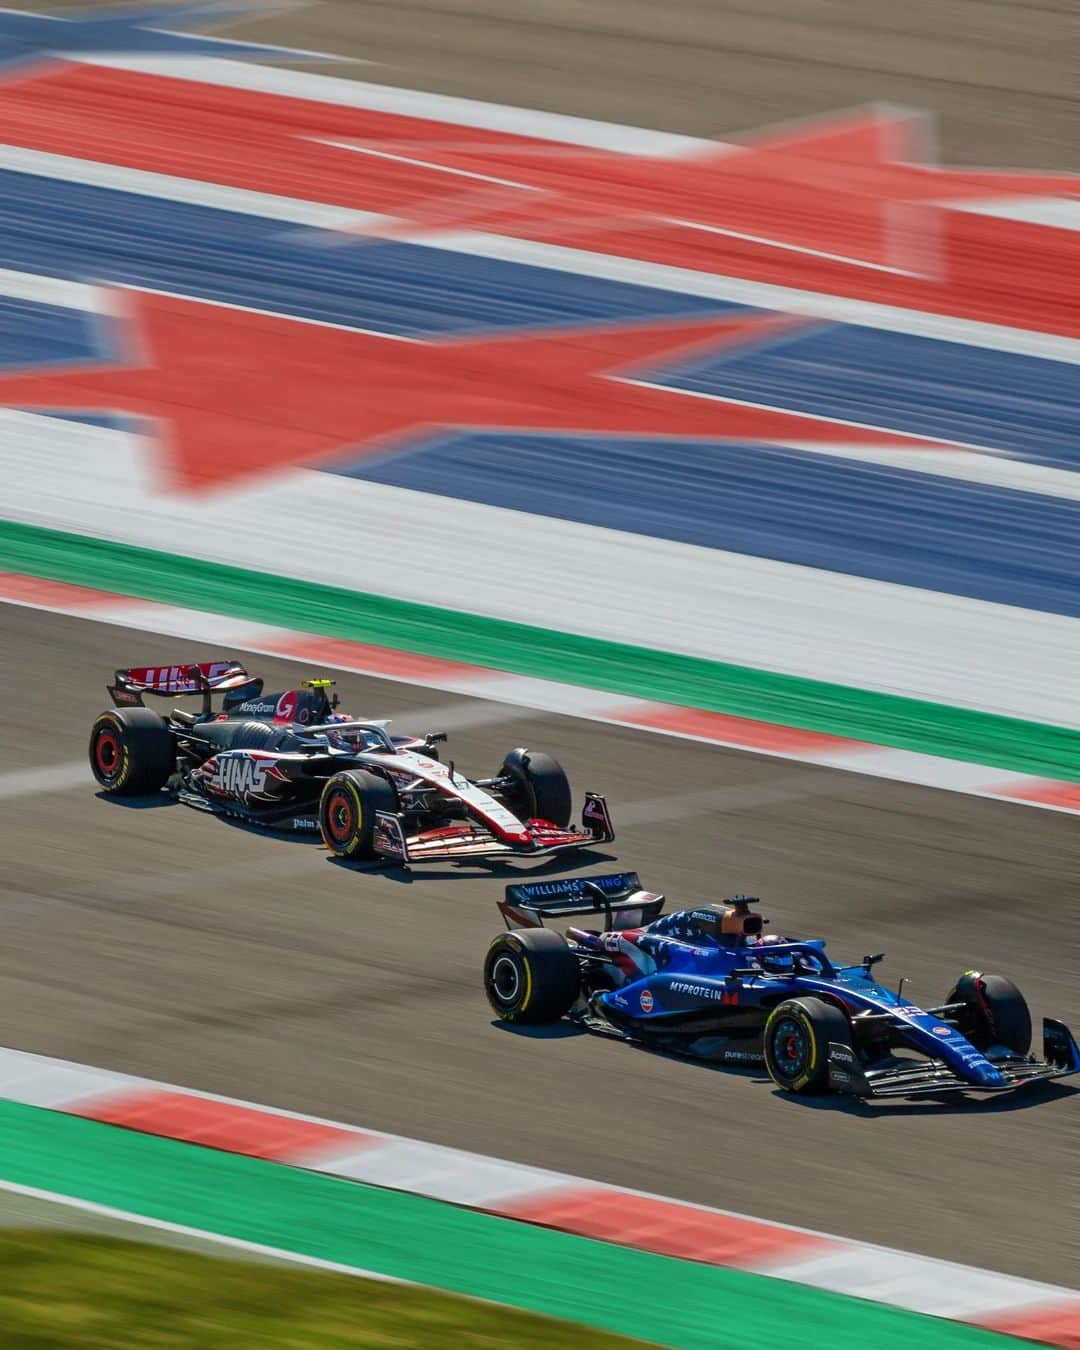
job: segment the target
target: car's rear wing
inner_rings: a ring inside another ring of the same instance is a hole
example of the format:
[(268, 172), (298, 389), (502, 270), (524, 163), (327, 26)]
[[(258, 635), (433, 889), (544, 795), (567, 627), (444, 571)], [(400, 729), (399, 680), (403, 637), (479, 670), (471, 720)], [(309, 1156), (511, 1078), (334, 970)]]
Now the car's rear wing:
[(250, 685), (255, 693), (261, 692), (262, 682), (254, 679), (238, 661), (228, 660), (166, 667), (130, 668), (116, 671), (113, 684), (106, 688), (116, 706), (143, 706), (142, 695), (148, 693), (163, 697), (202, 694), (208, 712), (211, 693), (232, 691)]
[(604, 915), (604, 931), (611, 931), (639, 927), (652, 922), (662, 911), (665, 900), (664, 894), (644, 891), (636, 871), (609, 875), (512, 884), (506, 887), (505, 899), (497, 904), (509, 929), (544, 927), (545, 921), (590, 915)]

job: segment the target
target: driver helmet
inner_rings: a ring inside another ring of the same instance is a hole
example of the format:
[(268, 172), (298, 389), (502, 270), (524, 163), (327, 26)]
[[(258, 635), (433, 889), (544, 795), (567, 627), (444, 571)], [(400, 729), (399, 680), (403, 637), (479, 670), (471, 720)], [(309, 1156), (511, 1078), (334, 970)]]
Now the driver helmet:
[[(335, 748), (345, 750), (351, 753), (357, 753), (370, 747), (371, 735), (366, 729), (354, 727), (346, 731), (338, 731), (328, 728), (325, 733), (328, 743)], [(326, 718), (326, 723), (346, 723), (353, 720), (349, 715), (337, 713)]]
[(790, 953), (774, 954), (768, 949), (786, 944), (792, 940), (788, 937), (780, 934), (770, 934), (759, 937), (755, 947), (765, 949), (758, 958), (763, 968), (779, 972), (792, 970), (794, 966), (793, 958)]

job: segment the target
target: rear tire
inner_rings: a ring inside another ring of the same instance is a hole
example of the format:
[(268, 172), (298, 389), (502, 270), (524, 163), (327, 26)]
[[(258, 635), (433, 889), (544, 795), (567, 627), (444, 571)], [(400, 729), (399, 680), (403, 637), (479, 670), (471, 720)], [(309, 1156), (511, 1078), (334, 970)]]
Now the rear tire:
[(396, 812), (399, 806), (393, 786), (377, 775), (358, 769), (339, 773), (330, 778), (324, 786), (319, 801), (319, 823), (326, 848), (338, 857), (354, 860), (369, 860), (377, 856), (374, 849), (375, 812), (380, 811)]
[(795, 1094), (810, 1094), (826, 1091), (828, 1087), (828, 1048), (831, 1041), (851, 1046), (851, 1032), (847, 1017), (834, 1005), (813, 997), (786, 1000), (773, 1009), (766, 1022), (763, 1034), (763, 1049), (767, 1070), (774, 1083), (783, 1090)]
[(984, 1052), (992, 1046), (999, 1045), (1021, 1055), (1029, 1053), (1032, 1037), (1032, 1026), (1030, 1012), (1024, 996), (1013, 982), (1005, 977), (970, 971), (961, 976), (945, 1000), (948, 1004), (963, 1003), (964, 1007), (958, 1019), (961, 1031), (976, 1049)]
[(569, 826), (572, 812), (572, 799), (570, 783), (561, 765), (552, 756), (519, 748), (511, 751), (506, 757), (498, 775), (512, 779), (517, 787), (512, 804), (524, 820), (539, 818), (562, 828)]
[(175, 770), (176, 751), (173, 735), (165, 721), (150, 709), (139, 707), (112, 709), (101, 714), (93, 723), (89, 744), (90, 766), (97, 781), (105, 792), (115, 795), (133, 795), (160, 791)]
[(490, 1005), (501, 1020), (525, 1024), (539, 1024), (557, 1021), (569, 1011), (579, 994), (580, 978), (578, 960), (562, 934), (542, 929), (525, 929), (501, 934), (490, 944), (484, 963), (484, 986)]

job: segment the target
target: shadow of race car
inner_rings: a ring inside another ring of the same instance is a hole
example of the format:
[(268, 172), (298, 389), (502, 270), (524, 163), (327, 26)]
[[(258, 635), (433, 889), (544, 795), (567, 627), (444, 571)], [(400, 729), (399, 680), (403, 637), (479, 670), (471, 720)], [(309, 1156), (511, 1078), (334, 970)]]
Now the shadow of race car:
[[(1043, 1018), (1043, 1059), (1030, 1055), (1032, 1028), (1028, 1006), (1015, 984), (1001, 976), (965, 971), (940, 1006), (924, 1009), (873, 979), (872, 971), (883, 955), (867, 955), (857, 965), (833, 965), (822, 941), (763, 936), (764, 921), (747, 896), (663, 915), (664, 895), (643, 890), (636, 872), (509, 885), (499, 906), (508, 929), (493, 940), (485, 957), (483, 977), (488, 1000), (500, 1020), (530, 1024), (553, 1022), (567, 1015), (586, 1029), (663, 1051), (724, 1064), (764, 1064), (775, 1085), (788, 1093), (837, 1092), (867, 1098), (1006, 1092), (1080, 1072), (1080, 1050), (1067, 1026), (1053, 1018)], [(603, 926), (554, 931), (544, 923), (591, 915), (603, 916)]]
[[(321, 834), (327, 848), (342, 859), (386, 859), (400, 863), (469, 858), (533, 858), (609, 842), (614, 836), (604, 796), (586, 791), (580, 828), (571, 825), (571, 788), (564, 770), (551, 756), (522, 748), (510, 750), (495, 776), (471, 780), (440, 760), (437, 745), (447, 739), (442, 731), (418, 737), (391, 736), (386, 721), (355, 719), (340, 714), (330, 679), (308, 679), (297, 689), (271, 694), (235, 660), (194, 665), (119, 670), (108, 690), (115, 705), (94, 720), (88, 754), (93, 775), (107, 794), (128, 795), (170, 790), (185, 805), (270, 829)], [(144, 706), (143, 695), (202, 697), (199, 713), (176, 709), (164, 717)], [(212, 707), (216, 694), (223, 696), (220, 712)]]

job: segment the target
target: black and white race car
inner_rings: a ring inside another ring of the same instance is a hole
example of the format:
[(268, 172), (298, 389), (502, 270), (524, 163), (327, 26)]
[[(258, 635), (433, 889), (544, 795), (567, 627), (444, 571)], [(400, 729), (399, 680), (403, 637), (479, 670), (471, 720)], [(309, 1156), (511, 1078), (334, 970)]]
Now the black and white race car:
[[(520, 748), (509, 751), (495, 776), (470, 780), (439, 758), (437, 746), (447, 735), (437, 732), (418, 737), (391, 736), (384, 721), (350, 718), (340, 713), (332, 679), (309, 679), (296, 689), (271, 694), (236, 661), (218, 661), (193, 665), (119, 670), (109, 690), (114, 706), (97, 717), (90, 732), (89, 757), (94, 776), (106, 793), (122, 795), (170, 791), (186, 805), (276, 830), (320, 832), (328, 849), (342, 859), (383, 859), (404, 863), (467, 858), (530, 858), (610, 842), (614, 837), (605, 797), (586, 792), (580, 829), (571, 824), (571, 788), (563, 768), (549, 755)], [(199, 713), (176, 709), (164, 718), (143, 705), (143, 694), (203, 696)], [(219, 712), (212, 707), (215, 693), (224, 696)]]

